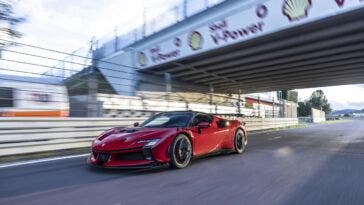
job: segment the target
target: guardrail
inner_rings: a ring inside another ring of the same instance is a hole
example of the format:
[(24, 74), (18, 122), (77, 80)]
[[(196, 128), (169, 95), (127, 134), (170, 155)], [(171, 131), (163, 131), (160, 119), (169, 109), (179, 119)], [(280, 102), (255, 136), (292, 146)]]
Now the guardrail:
[(239, 118), (239, 120), (246, 122), (246, 125), (248, 132), (251, 131), (265, 130), (270, 129), (286, 127), (291, 126), (298, 125), (298, 119), (296, 118)]
[(90, 147), (90, 142), (97, 136), (108, 128), (119, 126), (129, 126), (135, 122), (140, 122), (144, 120), (143, 118), (68, 118), (64, 119), (60, 118), (0, 118), (0, 156), (5, 156), (19, 154), (23, 154), (47, 151), (70, 149), (86, 147)]
[[(7, 156), (19, 154), (25, 154), (49, 151), (72, 149), (88, 147), (90, 146), (93, 139), (107, 129), (112, 127), (121, 126), (130, 126), (135, 122), (140, 122), (146, 119), (142, 118), (0, 118), (0, 156)], [(298, 124), (298, 118), (238, 118), (241, 120), (246, 122), (247, 124), (248, 131), (252, 131), (284, 127)]]

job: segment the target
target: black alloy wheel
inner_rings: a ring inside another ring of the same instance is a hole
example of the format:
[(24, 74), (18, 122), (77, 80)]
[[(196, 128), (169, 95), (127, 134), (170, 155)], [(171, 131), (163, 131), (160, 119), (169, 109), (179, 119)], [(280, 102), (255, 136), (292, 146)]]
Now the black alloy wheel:
[(244, 131), (243, 131), (239, 129), (239, 130), (236, 131), (234, 140), (235, 150), (236, 153), (240, 154), (244, 152), (246, 148), (247, 143), (247, 139), (245, 135)]
[(181, 134), (176, 137), (171, 145), (169, 152), (171, 162), (169, 163), (175, 168), (179, 168), (177, 169), (185, 168), (190, 163), (192, 156), (192, 147), (191, 143), (189, 139), (186, 135)]

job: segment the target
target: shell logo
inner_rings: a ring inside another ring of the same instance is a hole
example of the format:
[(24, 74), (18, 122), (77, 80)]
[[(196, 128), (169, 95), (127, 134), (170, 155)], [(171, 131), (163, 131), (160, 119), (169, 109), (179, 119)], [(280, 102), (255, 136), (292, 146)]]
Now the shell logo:
[(141, 66), (145, 66), (147, 63), (147, 58), (145, 53), (143, 52), (139, 52), (138, 55), (138, 62)]
[(286, 0), (284, 1), (283, 10), (283, 14), (287, 16), (290, 21), (293, 21), (298, 20), (304, 18), (308, 16), (308, 12), (312, 4), (311, 0)]
[(199, 32), (195, 31), (191, 33), (188, 40), (190, 48), (193, 50), (198, 50), (202, 48), (203, 42), (203, 38), (201, 34)]

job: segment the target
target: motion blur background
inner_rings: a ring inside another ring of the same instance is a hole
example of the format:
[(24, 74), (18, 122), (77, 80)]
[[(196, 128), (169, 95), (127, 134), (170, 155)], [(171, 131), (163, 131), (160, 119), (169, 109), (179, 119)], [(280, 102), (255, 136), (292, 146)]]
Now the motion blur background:
[[(222, 0), (191, 0), (169, 1), (163, 0), (147, 1), (139, 0), (131, 2), (109, 1), (78, 1), (71, 4), (66, 4), (59, 0), (18, 1), (14, 0), (3, 0), (1, 4), (3, 34), (1, 36), (0, 84), (1, 88), (0, 116), (16, 117), (27, 116), (88, 117), (131, 117), (148, 116), (156, 112), (171, 110), (193, 110), (224, 115), (240, 115), (254, 117), (297, 117), (296, 109), (298, 101), (307, 100), (316, 88), (295, 91), (281, 90), (263, 93), (247, 93), (244, 89), (224, 92), (217, 91), (212, 84), (208, 87), (191, 86), (177, 80), (167, 73), (161, 74), (145, 73), (136, 66), (130, 66), (128, 62), (111, 62), (106, 59), (131, 49), (134, 44), (154, 35), (173, 25), (192, 19), (207, 10), (212, 10), (226, 2)], [(328, 88), (322, 88), (334, 110), (349, 109), (361, 109), (364, 99), (363, 85), (347, 85)]]
[[(0, 115), (10, 117), (32, 116), (85, 117), (135, 117), (148, 116), (156, 112), (172, 110), (194, 110), (225, 115), (239, 114), (254, 117), (292, 117), (296, 116), (297, 93), (292, 91), (283, 91), (255, 94), (243, 94), (243, 92), (215, 93), (212, 87), (207, 89), (175, 84), (174, 80), (167, 76), (141, 79), (137, 75), (132, 75), (138, 68), (125, 69), (125, 65), (121, 63), (110, 63), (95, 55), (109, 56), (121, 51), (126, 47), (169, 26), (177, 23), (223, 2), (215, 0), (183, 1), (163, 1), (103, 2), (78, 1), (71, 4), (64, 4), (60, 1), (25, 1), (3, 1), (2, 7), (3, 13), (10, 12), (9, 16), (16, 20), (8, 25), (20, 35), (2, 35), (1, 39), (2, 44), (0, 66), (0, 80), (1, 92)], [(105, 77), (105, 73), (100, 72), (100, 62), (104, 65), (103, 69), (111, 71), (107, 77), (115, 79), (118, 85), (114, 87)], [(83, 8), (80, 13), (78, 8)]]
[[(214, 204), (245, 201), (260, 204), (363, 204), (363, 183), (359, 180), (363, 169), (364, 72), (364, 0), (101, 0), (0, 0), (0, 182), (0, 204), (98, 203), (103, 204), (145, 203), (158, 204), (182, 203), (197, 204), (208, 201)], [(245, 122), (249, 133), (249, 150), (243, 157), (232, 155), (203, 159), (183, 171), (149, 172), (96, 171), (86, 166), (85, 157), (89, 155), (92, 141), (103, 132), (113, 127), (130, 127), (156, 113), (177, 110), (191, 110), (214, 114)], [(109, 192), (100, 195), (100, 188)]]

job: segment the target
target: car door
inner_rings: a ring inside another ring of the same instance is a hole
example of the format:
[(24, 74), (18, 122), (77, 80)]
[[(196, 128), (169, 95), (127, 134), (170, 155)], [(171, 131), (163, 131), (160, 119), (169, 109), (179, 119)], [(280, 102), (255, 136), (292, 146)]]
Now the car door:
[[(193, 128), (194, 127), (193, 131), (194, 137), (194, 154), (196, 155), (200, 155), (209, 153), (217, 149), (219, 144), (220, 138), (222, 136), (219, 136), (217, 124), (213, 116), (205, 114), (197, 114), (194, 118), (192, 124)], [(198, 124), (202, 122), (207, 122), (211, 124), (211, 126), (207, 128), (199, 129), (198, 128)]]

